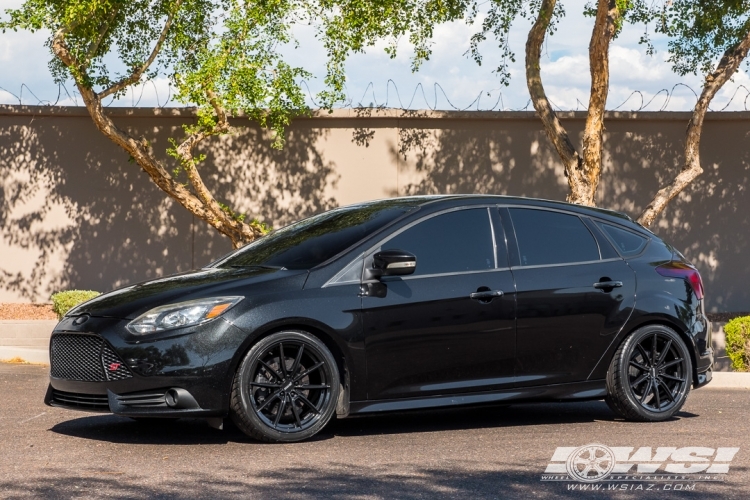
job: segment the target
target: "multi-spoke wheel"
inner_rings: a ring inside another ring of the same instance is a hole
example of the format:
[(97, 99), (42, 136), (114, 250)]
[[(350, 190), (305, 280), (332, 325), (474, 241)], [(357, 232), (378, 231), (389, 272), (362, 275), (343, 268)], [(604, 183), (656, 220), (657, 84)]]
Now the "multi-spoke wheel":
[(326, 425), (334, 413), (340, 389), (339, 374), (335, 360), (324, 344), (314, 336), (299, 331), (287, 331), (274, 334), (261, 340), (246, 355), (235, 376), (233, 385), (231, 407), (233, 420), (240, 429), (251, 437), (267, 441), (291, 442), (307, 439), (315, 434)]
[(684, 343), (677, 333), (667, 327), (659, 325), (649, 325), (634, 332), (617, 350), (610, 366), (607, 378), (608, 395), (606, 401), (613, 410), (628, 419), (644, 421), (661, 421), (669, 418), (682, 408), (692, 385), (691, 366), (690, 356)]

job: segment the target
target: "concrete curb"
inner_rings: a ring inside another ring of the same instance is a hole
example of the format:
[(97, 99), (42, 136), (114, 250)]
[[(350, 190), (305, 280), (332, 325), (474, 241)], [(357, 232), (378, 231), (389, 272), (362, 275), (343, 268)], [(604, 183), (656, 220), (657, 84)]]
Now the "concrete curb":
[(58, 321), (53, 320), (1, 320), (0, 325), (0, 360), (8, 360), (16, 358), (20, 358), (28, 362), (49, 364), (49, 340), (52, 332)]
[(750, 372), (714, 372), (712, 380), (704, 387), (708, 389), (741, 389), (750, 390)]
[(0, 346), (0, 361), (7, 361), (18, 358), (30, 363), (36, 363), (49, 364), (49, 353), (48, 349), (31, 348), (8, 346)]

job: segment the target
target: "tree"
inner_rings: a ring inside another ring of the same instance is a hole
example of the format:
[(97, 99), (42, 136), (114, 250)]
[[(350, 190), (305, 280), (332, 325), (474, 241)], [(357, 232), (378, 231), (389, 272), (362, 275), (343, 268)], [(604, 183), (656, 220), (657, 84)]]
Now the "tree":
[(708, 2), (693, 0), (675, 0), (665, 5), (660, 30), (672, 37), (669, 42), (670, 60), (675, 72), (683, 76), (690, 73), (704, 75), (703, 89), (695, 105), (687, 128), (683, 167), (676, 177), (660, 189), (640, 216), (638, 222), (645, 226), (650, 226), (671, 200), (688, 187), (703, 171), (700, 162), (700, 144), (703, 122), (711, 101), (724, 84), (733, 77), (750, 49), (750, 0), (719, 0)]
[(563, 163), (569, 187), (568, 202), (595, 207), (595, 195), (601, 177), (602, 167), (604, 116), (609, 87), (609, 47), (625, 22), (647, 21), (650, 10), (647, 5), (639, 0), (596, 0), (596, 8), (588, 7), (587, 13), (594, 16), (594, 25), (589, 46), (591, 85), (587, 114), (583, 135), (581, 153), (576, 149), (549, 102), (541, 80), (540, 69), (541, 48), (546, 35), (554, 25), (553, 21), (558, 14), (560, 7), (557, 0), (542, 0), (535, 22), (529, 33), (526, 45), (526, 79), (532, 102), (543, 124), (546, 134), (554, 146)]
[[(232, 117), (246, 117), (271, 131), (274, 147), (283, 147), (284, 131), (293, 117), (308, 112), (299, 80), (311, 76), (306, 69), (287, 64), (280, 50), (293, 42), (292, 28), (295, 23), (315, 24), (330, 56), (325, 89), (319, 97), (328, 109), (341, 97), (344, 83), (343, 56), (375, 42), (379, 38), (416, 27), (398, 9), (419, 10), (425, 26), (440, 22), (445, 13), (441, 0), (390, 1), (378, 2), (340, 0), (28, 0), (18, 9), (6, 10), (9, 19), (0, 23), (2, 29), (50, 30), (48, 44), (54, 56), (49, 66), (57, 83), (72, 78), (98, 131), (124, 149), (162, 191), (231, 240), (236, 249), (266, 232), (266, 227), (256, 219), (250, 220), (218, 201), (203, 181), (200, 165), (204, 157), (198, 150), (208, 138), (233, 133)], [(130, 87), (161, 74), (170, 76), (178, 102), (196, 107), (196, 121), (184, 124), (184, 137), (173, 141), (168, 153), (176, 162), (172, 167), (158, 158), (147, 137), (138, 137), (118, 126), (102, 107), (105, 99), (121, 97)], [(338, 13), (348, 5), (362, 3), (362, 17), (347, 19)]]
[[(576, 204), (595, 205), (595, 196), (601, 175), (605, 108), (609, 87), (609, 47), (625, 23), (646, 22), (652, 18), (652, 10), (646, 0), (596, 0), (596, 6), (587, 6), (585, 13), (595, 18), (589, 48), (591, 87), (587, 116), (580, 154), (567, 131), (562, 125), (547, 96), (541, 78), (541, 59), (542, 45), (546, 37), (554, 33), (556, 24), (564, 14), (562, 3), (555, 0), (494, 0), (489, 4), (480, 29), (471, 39), (469, 52), (479, 65), (484, 61), (479, 47), (492, 32), (501, 50), (501, 58), (495, 71), (503, 84), (508, 85), (510, 80), (509, 63), (515, 61), (515, 55), (509, 46), (509, 34), (512, 24), (519, 19), (535, 19), (527, 38), (525, 64), (527, 85), (533, 105), (542, 122), (545, 132), (561, 159), (569, 187), (568, 201)], [(465, 14), (470, 24), (477, 19), (480, 6), (487, 4), (473, 0), (448, 2), (450, 15), (443, 18), (433, 16), (415, 19), (415, 24), (422, 29), (417, 39), (422, 45), (415, 43), (415, 70), (419, 61), (429, 58), (429, 45), (423, 41), (432, 34), (433, 26), (424, 23), (456, 19)], [(413, 18), (405, 9), (403, 15)]]

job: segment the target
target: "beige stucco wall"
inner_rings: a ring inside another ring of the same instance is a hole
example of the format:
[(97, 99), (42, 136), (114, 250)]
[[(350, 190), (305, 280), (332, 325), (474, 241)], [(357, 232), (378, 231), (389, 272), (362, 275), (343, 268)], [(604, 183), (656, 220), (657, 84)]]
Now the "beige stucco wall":
[[(97, 131), (82, 108), (0, 107), (0, 301), (46, 301), (52, 291), (74, 287), (107, 290), (117, 286), (201, 266), (231, 249), (228, 243), (158, 190), (136, 164)], [(253, 127), (207, 144), (204, 177), (220, 199), (236, 209), (262, 217), (276, 227), (337, 205), (399, 195), (437, 193), (496, 193), (563, 200), (567, 191), (561, 165), (532, 112), (408, 112), (388, 110), (340, 110), (294, 121), (282, 151), (272, 150), (263, 132)], [(694, 187), (674, 201), (653, 229), (696, 262), (705, 278), (711, 311), (750, 311), (750, 195), (747, 190), (750, 173), (750, 113), (712, 113), (706, 120), (701, 151), (705, 171)], [(659, 186), (678, 170), (688, 113), (611, 113), (607, 120), (605, 164), (598, 204), (637, 216)], [(191, 117), (189, 110), (110, 109), (119, 126), (148, 135), (156, 151), (165, 151), (170, 136), (180, 137), (180, 125)], [(564, 123), (574, 135), (581, 133), (583, 113), (564, 113)]]

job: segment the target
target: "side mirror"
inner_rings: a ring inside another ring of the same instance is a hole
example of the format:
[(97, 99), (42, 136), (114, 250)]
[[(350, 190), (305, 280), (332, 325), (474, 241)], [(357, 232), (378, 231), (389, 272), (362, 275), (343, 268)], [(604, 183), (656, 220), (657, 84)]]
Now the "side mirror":
[(400, 276), (412, 274), (416, 268), (416, 256), (406, 251), (393, 249), (395, 250), (387, 250), (376, 253), (373, 257), (373, 264), (371, 269), (367, 269), (365, 275), (366, 281), (379, 278), (383, 276)]

